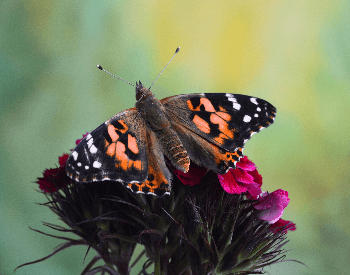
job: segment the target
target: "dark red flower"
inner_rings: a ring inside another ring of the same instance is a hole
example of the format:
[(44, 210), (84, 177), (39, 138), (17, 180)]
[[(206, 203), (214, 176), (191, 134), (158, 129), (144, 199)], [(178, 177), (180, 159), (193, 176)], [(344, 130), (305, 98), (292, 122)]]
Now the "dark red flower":
[(295, 231), (296, 229), (296, 224), (290, 221), (284, 220), (280, 218), (276, 223), (270, 225), (269, 229), (274, 233), (277, 233), (282, 231), (285, 233), (287, 233), (287, 231)]
[(65, 167), (67, 159), (68, 159), (69, 155), (68, 154), (64, 154), (60, 157), (59, 158), (59, 163), (60, 167)]
[(248, 159), (245, 155), (236, 165), (236, 169), (230, 169), (226, 174), (222, 175), (218, 174), (218, 177), (221, 185), (226, 192), (232, 194), (240, 194), (244, 192), (248, 192), (249, 197), (252, 199), (256, 199), (261, 192), (262, 178), (256, 169), (255, 164)]
[[(68, 178), (67, 178), (65, 170), (66, 163), (69, 156), (69, 154), (64, 154), (59, 158), (59, 162), (60, 168), (46, 169), (43, 174), (43, 177), (38, 179), (37, 183), (39, 184), (39, 187), (42, 191), (47, 192), (55, 192), (60, 189), (64, 187)], [(84, 137), (81, 139), (76, 140), (76, 145), (78, 145), (81, 140), (86, 137), (89, 133), (85, 133), (87, 134), (82, 136)]]
[(39, 187), (42, 191), (47, 192), (55, 192), (65, 186), (66, 181), (65, 177), (66, 177), (64, 168), (60, 167), (60, 168), (47, 169), (45, 170), (42, 178), (38, 178), (37, 184), (38, 182), (39, 186)]
[(59, 162), (60, 168), (46, 169), (43, 174), (43, 177), (38, 179), (37, 183), (39, 184), (39, 187), (42, 191), (47, 192), (55, 192), (65, 186), (67, 179), (65, 168), (66, 162), (69, 156), (68, 154), (64, 154), (59, 158)]
[(193, 163), (191, 163), (189, 169), (190, 170), (186, 173), (176, 169), (173, 170), (173, 172), (180, 180), (184, 185), (188, 185), (193, 186), (199, 184), (205, 175), (207, 171), (207, 169), (199, 166)]

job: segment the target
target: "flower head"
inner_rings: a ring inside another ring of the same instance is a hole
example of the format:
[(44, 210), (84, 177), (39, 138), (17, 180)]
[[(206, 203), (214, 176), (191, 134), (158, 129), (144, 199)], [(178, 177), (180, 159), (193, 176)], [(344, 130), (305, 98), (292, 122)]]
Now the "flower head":
[(39, 188), (43, 191), (48, 193), (51, 192), (55, 192), (60, 189), (64, 187), (66, 184), (65, 164), (69, 155), (65, 154), (60, 157), (59, 156), (59, 160), (60, 168), (46, 169), (43, 174), (43, 177), (39, 178), (38, 177), (37, 183), (39, 184)]
[(221, 185), (226, 192), (232, 194), (240, 194), (248, 191), (248, 194), (251, 199), (255, 199), (261, 193), (262, 177), (258, 172), (254, 163), (249, 160), (245, 155), (236, 165), (236, 169), (230, 169), (226, 174), (222, 175), (218, 174), (218, 177)]
[[(38, 179), (39, 188), (43, 190), (49, 200), (46, 204), (69, 228), (65, 228), (54, 225), (47, 225), (52, 229), (62, 232), (71, 232), (80, 238), (76, 239), (49, 235), (66, 241), (49, 256), (39, 260), (21, 265), (22, 266), (42, 261), (60, 251), (73, 245), (85, 245), (97, 251), (98, 255), (88, 265), (84, 271), (90, 274), (103, 273), (129, 275), (130, 271), (130, 263), (136, 244), (141, 244), (148, 259), (157, 267), (161, 264), (162, 272), (172, 274), (249, 274), (262, 272), (263, 267), (280, 261), (281, 254), (285, 253), (281, 248), (286, 230), (295, 230), (295, 225), (279, 219), (288, 203), (288, 193), (282, 190), (260, 195), (258, 202), (254, 200), (261, 192), (262, 178), (256, 169), (256, 165), (246, 157), (242, 158), (235, 169), (231, 169), (224, 175), (220, 175), (192, 163), (187, 174), (170, 167), (173, 173), (172, 190), (171, 195), (160, 198), (142, 194), (135, 194), (125, 187), (126, 183), (107, 181), (81, 183), (70, 179), (64, 171), (68, 155), (64, 154), (59, 159), (59, 167), (45, 170), (43, 177)], [(104, 264), (94, 267), (97, 260), (102, 260)], [(268, 224), (272, 221), (277, 221), (274, 225)], [(144, 269), (142, 274), (149, 274)]]

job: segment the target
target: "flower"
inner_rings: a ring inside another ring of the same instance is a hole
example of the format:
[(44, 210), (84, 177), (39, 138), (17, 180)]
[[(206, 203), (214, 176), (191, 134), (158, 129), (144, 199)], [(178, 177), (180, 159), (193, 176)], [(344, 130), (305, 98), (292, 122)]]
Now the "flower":
[[(39, 178), (38, 177), (37, 183), (39, 184), (39, 188), (46, 193), (53, 192), (55, 192), (67, 185), (66, 184), (67, 180), (69, 180), (67, 176), (66, 175), (65, 168), (67, 160), (69, 156), (69, 154), (63, 154), (63, 155), (59, 157), (59, 162), (60, 168), (46, 169), (43, 174), (43, 177)], [(77, 139), (76, 141), (76, 145), (84, 138), (90, 133), (86, 133), (86, 135), (85, 136), (84, 134), (82, 139)]]
[(281, 217), (283, 213), (284, 209), (288, 204), (290, 200), (288, 197), (288, 192), (281, 189), (279, 189), (271, 193), (263, 192), (259, 197), (259, 202), (254, 205), (254, 209), (259, 210), (258, 217), (259, 219), (267, 221), (271, 224), (272, 224), (279, 220)]
[(244, 192), (248, 192), (249, 197), (252, 199), (256, 199), (261, 192), (262, 178), (258, 172), (254, 163), (249, 160), (245, 155), (236, 165), (236, 169), (230, 169), (226, 174), (222, 175), (218, 174), (219, 181), (224, 190), (228, 193), (233, 194), (240, 194)]
[(56, 168), (52, 169), (47, 169), (45, 170), (42, 178), (38, 178), (37, 182), (39, 185), (39, 187), (42, 191), (47, 192), (55, 192), (65, 186), (64, 175), (65, 177), (65, 171), (60, 168)]
[(53, 192), (55, 192), (65, 186), (67, 181), (67, 177), (65, 172), (65, 168), (66, 162), (69, 156), (68, 154), (63, 154), (60, 158), (59, 156), (59, 160), (60, 168), (46, 169), (43, 174), (43, 177), (39, 178), (38, 177), (37, 183), (39, 184), (39, 188), (46, 193)]
[(270, 225), (269, 229), (271, 229), (273, 233), (275, 233), (282, 232), (287, 233), (287, 231), (295, 231), (296, 229), (296, 224), (290, 221), (284, 220), (280, 218), (278, 221), (273, 224)]
[(67, 160), (69, 156), (68, 154), (63, 154), (60, 158), (59, 156), (59, 161), (60, 167), (65, 167)]
[[(43, 190), (48, 200), (44, 205), (50, 208), (68, 227), (64, 228), (53, 224), (44, 224), (56, 231), (74, 233), (79, 239), (51, 235), (38, 230), (34, 231), (66, 241), (51, 254), (41, 259), (20, 265), (21, 267), (43, 261), (62, 250), (75, 245), (84, 245), (97, 251), (97, 255), (89, 263), (83, 273), (90, 274), (103, 273), (129, 275), (134, 264), (129, 265), (137, 244), (142, 245), (143, 249), (136, 262), (141, 260), (144, 254), (148, 259), (140, 273), (147, 274), (145, 268), (153, 262), (156, 274), (261, 274), (264, 267), (281, 261), (281, 255), (287, 252), (281, 249), (285, 239), (284, 233), (289, 230), (295, 230), (295, 224), (279, 219), (289, 201), (288, 193), (280, 189), (270, 194), (261, 194), (262, 176), (257, 172), (255, 164), (246, 157), (242, 158), (235, 169), (231, 169), (224, 176), (192, 163), (187, 174), (168, 165), (173, 175), (171, 195), (160, 198), (143, 194), (135, 194), (126, 188), (127, 183), (111, 181), (86, 182), (82, 184), (70, 179), (66, 174), (65, 167), (69, 155), (63, 154), (59, 159), (59, 167), (45, 170), (42, 178), (38, 179), (39, 188)], [(94, 266), (100, 259), (104, 263)], [(259, 198), (258, 204), (254, 199)]]
[(199, 166), (193, 163), (191, 163), (189, 167), (189, 171), (186, 173), (182, 172), (181, 170), (175, 169), (174, 168), (173, 172), (179, 179), (184, 185), (194, 186), (200, 183), (201, 181), (204, 177), (207, 171), (207, 169)]

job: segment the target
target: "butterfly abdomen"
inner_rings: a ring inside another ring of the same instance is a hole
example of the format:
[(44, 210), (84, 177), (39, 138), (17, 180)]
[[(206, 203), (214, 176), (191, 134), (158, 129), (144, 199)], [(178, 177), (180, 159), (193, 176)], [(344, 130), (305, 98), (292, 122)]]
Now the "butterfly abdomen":
[(163, 149), (163, 152), (171, 162), (171, 163), (175, 168), (180, 170), (184, 172), (188, 172), (190, 163), (190, 159), (187, 152), (179, 138), (177, 134), (170, 126), (161, 130), (155, 132), (157, 138)]

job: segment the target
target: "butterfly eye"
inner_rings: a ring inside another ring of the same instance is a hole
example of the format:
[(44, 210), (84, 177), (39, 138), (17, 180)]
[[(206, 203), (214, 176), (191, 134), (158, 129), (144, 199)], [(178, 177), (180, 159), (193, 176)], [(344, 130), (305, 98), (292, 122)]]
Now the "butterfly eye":
[(146, 95), (140, 91), (138, 92), (137, 92), (136, 96), (136, 100), (139, 101)]
[(137, 83), (136, 81), (136, 91), (135, 89), (136, 95), (136, 100), (138, 101), (142, 99), (145, 95), (143, 86), (142, 86), (141, 82)]

